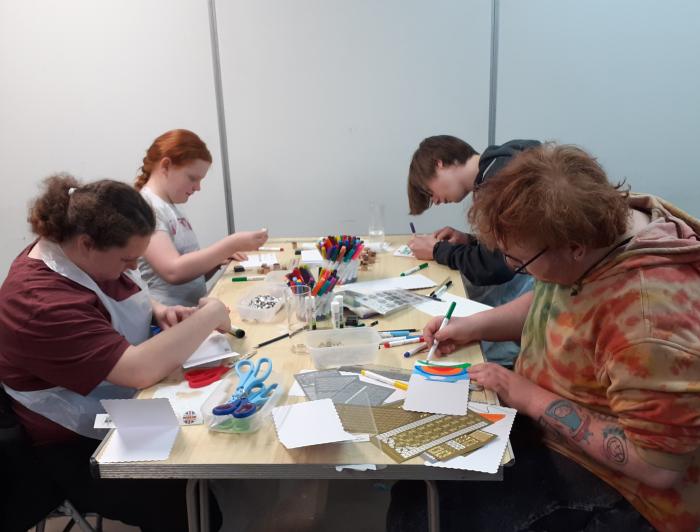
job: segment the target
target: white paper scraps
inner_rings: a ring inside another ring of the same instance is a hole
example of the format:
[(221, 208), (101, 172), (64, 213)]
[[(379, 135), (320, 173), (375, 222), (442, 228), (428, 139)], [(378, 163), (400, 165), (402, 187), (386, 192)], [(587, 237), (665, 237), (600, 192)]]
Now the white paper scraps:
[(403, 406), (404, 410), (452, 415), (466, 415), (469, 400), (469, 378), (466, 364), (438, 364), (430, 362), (417, 361), (415, 365), (409, 381), (407, 396)]
[(287, 449), (291, 449), (308, 446), (354, 440), (355, 436), (345, 431), (331, 399), (321, 399), (323, 400), (312, 401), (277, 407), (272, 410), (272, 414), (279, 440)]
[(204, 341), (188, 359), (182, 364), (185, 369), (229, 357), (238, 355), (238, 353), (233, 352), (224, 334), (214, 331)]
[(314, 247), (314, 249), (306, 250), (308, 249), (302, 249), (301, 254), (301, 262), (307, 264), (320, 264), (324, 262), (324, 260), (319, 250)]
[(273, 264), (278, 263), (277, 257), (275, 253), (261, 253), (259, 254), (248, 254), (248, 259), (240, 262), (240, 265), (244, 267), (246, 270), (260, 267), (263, 264), (268, 264), (271, 268)]
[(416, 309), (431, 316), (444, 316), (447, 312), (451, 302), (456, 302), (456, 306), (451, 317), (466, 317), (483, 311), (492, 309), (493, 307), (471, 300), (445, 292), (440, 297), (441, 301), (432, 300), (412, 305)]
[(336, 292), (348, 289), (353, 291), (367, 294), (382, 291), (399, 289), (412, 290), (436, 287), (436, 283), (422, 274), (417, 273), (411, 275), (388, 278), (356, 283), (352, 283), (347, 285), (336, 286), (335, 290)]
[(425, 465), (433, 467), (442, 467), (475, 471), (493, 474), (497, 472), (501, 464), (508, 440), (517, 411), (510, 408), (480, 403), (470, 402), (469, 409), (481, 414), (502, 414), (506, 416), (481, 430), (496, 435), (496, 439), (466, 456), (459, 456), (447, 461), (432, 463), (426, 460)]
[(100, 462), (104, 463), (164, 460), (168, 458), (179, 431), (178, 421), (168, 399), (140, 399), (102, 400), (101, 403), (115, 425), (117, 430), (111, 435), (100, 458)]
[(194, 425), (203, 423), (202, 406), (221, 382), (221, 379), (206, 386), (199, 388), (191, 388), (188, 382), (184, 381), (177, 384), (159, 386), (153, 394), (153, 398), (165, 398), (169, 400), (180, 425)]
[(406, 244), (400, 246), (394, 251), (393, 255), (402, 257), (415, 258), (415, 257), (412, 251)]

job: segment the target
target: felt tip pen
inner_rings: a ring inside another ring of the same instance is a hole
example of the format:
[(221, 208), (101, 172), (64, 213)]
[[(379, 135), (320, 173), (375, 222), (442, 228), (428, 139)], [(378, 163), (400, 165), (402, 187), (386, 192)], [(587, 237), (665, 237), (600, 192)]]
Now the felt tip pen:
[(411, 231), (415, 236), (416, 232), (415, 227), (413, 223), (414, 222), (409, 222), (410, 227), (411, 229)]
[(451, 286), (452, 282), (450, 278), (448, 276), (446, 279), (442, 281), (442, 283), (431, 292), (428, 297), (434, 298), (435, 296), (440, 297), (436, 294), (444, 287), (448, 287)]
[[(442, 322), (438, 331), (442, 330), (448, 323), (454, 310), (456, 306), (456, 302), (453, 301), (450, 306)], [(437, 339), (434, 340), (427, 357), (427, 360), (431, 360), (434, 355), (439, 343)]]
[(421, 264), (412, 268), (401, 273), (400, 272), (400, 276), (406, 276), (419, 271), (428, 267), (428, 262)]
[(382, 345), (386, 348), (389, 348), (399, 346), (417, 343), (424, 342), (424, 337), (422, 336), (415, 337), (402, 339), (386, 342)]
[(426, 343), (420, 343), (420, 344), (416, 346), (412, 349), (404, 353), (404, 358), (409, 358), (416, 355), (428, 347)]
[(245, 267), (241, 265), (235, 265), (233, 271), (236, 273), (241, 273), (246, 271)]
[(276, 252), (280, 252), (285, 251), (283, 247), (266, 246), (262, 246), (258, 248), (258, 251)]
[(230, 280), (233, 282), (256, 281), (265, 280), (265, 275), (251, 275), (253, 276), (234, 277)]
[(245, 330), (232, 326), (228, 332), (232, 335), (237, 338), (243, 338), (245, 335)]
[(449, 284), (445, 284), (437, 290), (435, 294), (431, 297), (435, 299), (438, 299), (446, 292), (450, 285)]
[(406, 330), (402, 331), (389, 331), (379, 332), (381, 338), (385, 338), (406, 337), (414, 334), (415, 331), (411, 331)]
[(394, 380), (367, 370), (361, 370), (362, 375), (369, 378), (395, 387), (402, 390), (408, 390), (408, 383), (401, 381)]

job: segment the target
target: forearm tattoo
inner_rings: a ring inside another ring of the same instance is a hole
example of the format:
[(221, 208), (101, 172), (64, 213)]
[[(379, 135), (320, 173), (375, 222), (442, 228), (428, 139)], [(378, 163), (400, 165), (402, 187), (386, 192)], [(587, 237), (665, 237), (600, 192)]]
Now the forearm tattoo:
[(604, 451), (607, 458), (616, 464), (623, 465), (627, 463), (628, 459), (628, 452), (626, 438), (624, 431), (618, 426), (609, 426), (603, 429)]
[(550, 404), (545, 411), (545, 415), (555, 420), (561, 425), (565, 427), (569, 430), (569, 437), (578, 443), (583, 441), (590, 444), (590, 438), (593, 434), (589, 429), (591, 419), (589, 415), (580, 413), (577, 407), (573, 402), (563, 399), (559, 399)]

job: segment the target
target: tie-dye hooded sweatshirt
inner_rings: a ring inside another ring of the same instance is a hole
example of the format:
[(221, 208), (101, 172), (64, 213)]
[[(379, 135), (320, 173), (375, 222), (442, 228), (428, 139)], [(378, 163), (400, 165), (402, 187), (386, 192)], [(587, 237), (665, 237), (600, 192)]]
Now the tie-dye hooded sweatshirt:
[(667, 531), (697, 531), (700, 526), (700, 222), (660, 199), (648, 196), (631, 195), (630, 206), (651, 215), (651, 223), (635, 235), (628, 245), (596, 267), (582, 282), (580, 292), (573, 296), (571, 287), (542, 282), (536, 283), (534, 298), (523, 332), (521, 352), (515, 370), (545, 389), (600, 413), (616, 417), (624, 429), (626, 438), (646, 462), (659, 467), (684, 472), (683, 480), (671, 489), (653, 488), (607, 467), (567, 443), (549, 438), (546, 444), (577, 462), (614, 487), (656, 528)]

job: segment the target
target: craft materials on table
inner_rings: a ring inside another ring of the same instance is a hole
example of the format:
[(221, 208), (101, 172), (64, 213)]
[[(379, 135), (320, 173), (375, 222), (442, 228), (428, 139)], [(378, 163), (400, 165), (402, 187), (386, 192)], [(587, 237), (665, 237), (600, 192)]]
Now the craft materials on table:
[[(201, 387), (193, 388), (188, 380), (175, 384), (162, 384), (157, 387), (153, 394), (153, 398), (165, 398), (169, 400), (175, 413), (180, 425), (190, 425), (201, 424), (204, 419), (202, 408), (204, 404), (217, 387), (221, 380), (217, 379), (209, 384)], [(226, 366), (221, 366), (225, 370), (231, 369)], [(197, 369), (189, 371), (201, 371)]]
[[(345, 429), (350, 432), (371, 432), (374, 427), (376, 431), (375, 439), (382, 451), (399, 463), (425, 453), (429, 456), (457, 456), (475, 449), (491, 440), (490, 436), (477, 433), (491, 424), (490, 420), (470, 411), (462, 416), (451, 416), (412, 412), (390, 406), (370, 407), (371, 418), (368, 419), (364, 407), (336, 404), (336, 408)], [(464, 439), (465, 434), (473, 436), (472, 440)], [(455, 440), (460, 444), (452, 446)]]
[(273, 253), (263, 253), (261, 254), (249, 254), (248, 259), (239, 263), (245, 270), (249, 270), (258, 268), (265, 264), (272, 266), (273, 264), (278, 263), (277, 255)]
[(279, 441), (288, 449), (293, 449), (308, 446), (346, 441), (356, 441), (356, 436), (345, 431), (331, 399), (320, 399), (322, 400), (311, 401), (289, 405), (280, 406), (273, 409), (272, 414)]
[(198, 347), (195, 351), (183, 364), (184, 369), (204, 364), (232, 356), (238, 355), (232, 351), (227, 339), (223, 334), (215, 331), (210, 334)]
[(294, 376), (305, 394), (310, 400), (329, 398), (335, 403), (353, 404), (382, 405), (394, 392), (392, 388), (378, 384), (373, 384), (360, 379), (358, 375), (341, 374), (338, 370), (322, 370), (318, 371), (301, 373)]
[(400, 274), (401, 277), (408, 276), (421, 270), (424, 269), (428, 268), (428, 263), (426, 262), (409, 269), (401, 273)]
[(442, 292), (439, 300), (433, 298), (424, 300), (424, 301), (414, 305), (415, 309), (431, 316), (444, 316), (452, 303), (454, 302), (456, 306), (451, 317), (463, 317), (470, 316), (477, 313), (492, 309), (493, 307), (446, 292)]
[(391, 290), (381, 291), (366, 294), (350, 290), (346, 290), (342, 293), (345, 294), (350, 298), (349, 303), (352, 307), (359, 306), (368, 308), (378, 314), (385, 315), (427, 301), (428, 297), (402, 289)]
[(262, 408), (277, 387), (276, 383), (265, 385), (266, 379), (270, 376), (272, 369), (272, 361), (266, 357), (262, 357), (256, 363), (248, 360), (243, 360), (236, 363), (235, 370), (238, 376), (238, 384), (233, 394), (228, 402), (214, 407), (211, 412), (217, 416), (223, 416), (230, 415), (234, 418), (239, 419), (246, 418), (253, 415)]
[(170, 402), (164, 398), (155, 399), (130, 399), (102, 400), (101, 403), (116, 427), (116, 431), (109, 439), (99, 459), (100, 463), (128, 462), (137, 461), (155, 461), (164, 460), (168, 458), (179, 431), (179, 424)]
[(407, 397), (404, 404), (404, 409), (413, 411), (455, 415), (466, 415), (469, 399), (469, 376), (468, 371), (469, 363), (453, 364), (439, 364), (426, 361), (417, 361), (410, 378)]
[(412, 251), (406, 244), (400, 246), (394, 251), (393, 255), (396, 256), (410, 258), (415, 258), (415, 257)]
[(363, 294), (367, 294), (389, 290), (403, 289), (406, 290), (415, 290), (435, 287), (435, 282), (420, 273), (414, 275), (399, 277), (394, 277), (354, 283), (352, 285), (340, 286), (336, 289), (337, 293), (348, 289)]
[(282, 284), (267, 283), (257, 284), (246, 292), (236, 304), (236, 309), (241, 319), (248, 321), (254, 321), (266, 323), (276, 320), (279, 312), (285, 305), (285, 295), (286, 289)]
[(438, 300), (440, 300), (440, 296), (452, 285), (452, 280), (448, 277), (439, 284), (429, 295), (428, 297)]
[(409, 385), (404, 381), (391, 379), (379, 374), (373, 372), (369, 370), (364, 369), (360, 371), (362, 375), (374, 380), (375, 380), (402, 390), (407, 390)]
[(508, 444), (508, 440), (516, 414), (516, 410), (510, 408), (494, 405), (472, 402), (469, 407), (470, 410), (493, 422), (483, 430), (496, 436), (494, 440), (480, 449), (468, 454), (435, 462), (431, 460), (424, 462), (428, 466), (477, 471), (492, 474), (497, 472)]
[(345, 284), (353, 282), (356, 280), (359, 267), (361, 263), (360, 257), (364, 248), (364, 244), (360, 237), (350, 235), (326, 236), (318, 243), (318, 249), (324, 261), (322, 268), (337, 271), (338, 284)]
[(306, 300), (304, 310), (308, 315), (308, 319), (302, 320), (309, 323), (313, 329), (316, 320), (326, 319), (331, 311), (331, 305), (334, 289), (339, 282), (338, 271), (334, 269), (319, 268), (317, 276), (313, 275), (308, 267), (304, 265), (300, 265), (286, 275), (287, 283), (292, 291), (295, 287), (306, 286), (310, 287), (310, 294)]
[(420, 344), (405, 352), (404, 353), (404, 358), (409, 358), (416, 355), (421, 352), (425, 350), (428, 347), (426, 343), (420, 343)]

